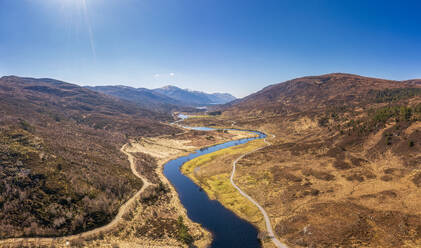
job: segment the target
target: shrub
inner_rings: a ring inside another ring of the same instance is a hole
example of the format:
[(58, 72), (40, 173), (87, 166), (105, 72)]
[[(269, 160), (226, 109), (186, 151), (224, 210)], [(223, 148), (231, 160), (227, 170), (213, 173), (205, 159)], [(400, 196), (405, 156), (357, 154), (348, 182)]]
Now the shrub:
[(214, 112), (209, 112), (209, 115), (214, 116), (221, 115), (221, 111), (212, 111)]
[(411, 117), (412, 113), (412, 112), (411, 108), (405, 106), (401, 106), (400, 108), (400, 112), (399, 116), (400, 120), (405, 121), (409, 121)]
[(387, 136), (386, 141), (387, 145), (391, 145), (391, 138), (392, 140), (391, 136)]
[(193, 242), (193, 238), (189, 233), (188, 227), (184, 224), (184, 221), (182, 216), (179, 216), (177, 220), (177, 239), (187, 244), (191, 244)]
[(34, 131), (34, 127), (31, 126), (27, 121), (23, 120), (19, 120), (19, 124), (23, 130), (30, 132), (33, 132)]
[(325, 117), (321, 117), (318, 121), (319, 126), (324, 127), (326, 127), (328, 123), (329, 119), (330, 118)]

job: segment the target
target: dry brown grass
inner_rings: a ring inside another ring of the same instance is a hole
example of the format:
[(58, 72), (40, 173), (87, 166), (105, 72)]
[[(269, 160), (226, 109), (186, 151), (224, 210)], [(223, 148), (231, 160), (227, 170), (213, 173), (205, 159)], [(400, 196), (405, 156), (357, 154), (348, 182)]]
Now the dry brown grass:
[[(421, 186), (421, 176), (417, 141), (414, 147), (408, 146), (408, 139), (416, 140), (420, 130), (419, 121), (411, 124), (388, 122), (385, 127), (369, 136), (340, 135), (338, 132), (314, 125), (317, 117), (303, 117), (291, 115), (287, 118), (283, 117), (274, 117), (260, 118), (252, 117), (236, 120), (236, 125), (245, 128), (256, 128), (276, 135), (273, 145), (247, 156), (240, 161), (237, 171), (236, 181), (241, 188), (255, 199), (263, 206), (270, 216), (279, 238), (293, 247), (421, 247)], [(226, 173), (222, 165), (210, 162), (216, 169), (199, 168), (194, 175), (204, 182), (211, 180), (214, 173)], [(212, 123), (232, 123), (229, 119), (223, 116), (212, 120)], [(393, 134), (391, 146), (386, 144), (386, 134)], [(230, 160), (214, 157), (220, 164), (230, 164)], [(197, 119), (193, 123), (203, 125), (207, 124)]]
[[(195, 239), (195, 245), (198, 247), (207, 247), (211, 240), (211, 235), (197, 224), (189, 220), (184, 209), (179, 200), (175, 190), (162, 173), (163, 165), (169, 160), (185, 154), (202, 147), (190, 144), (204, 144), (208, 146), (234, 139), (242, 138), (244, 134), (236, 133), (207, 132), (187, 131), (185, 133), (174, 136), (164, 136), (152, 138), (140, 138), (133, 142), (127, 150), (134, 154), (147, 154), (153, 157), (157, 161), (155, 172), (161, 182), (169, 188), (169, 192), (160, 196), (152, 203), (139, 203), (119, 229), (100, 240), (95, 239), (84, 244), (89, 247), (109, 247), (113, 244), (119, 245), (119, 247), (176, 247), (187, 246), (176, 239), (174, 235), (174, 225), (178, 216), (183, 216), (185, 223), (189, 228), (191, 234)], [(210, 135), (215, 136), (214, 140), (205, 139)]]
[[(191, 145), (196, 144), (208, 146), (227, 141), (244, 137), (241, 132), (230, 132), (226, 133), (217, 131), (207, 132), (189, 131), (175, 135), (167, 135), (151, 138), (138, 138), (129, 145), (125, 146), (125, 150), (134, 156), (137, 172), (159, 187), (152, 185), (141, 194), (140, 201), (135, 201), (135, 207), (123, 216), (117, 227), (106, 233), (78, 239), (72, 239), (72, 245), (76, 247), (188, 247), (177, 239), (177, 217), (182, 215), (191, 235), (195, 240), (196, 247), (207, 247), (211, 239), (211, 235), (198, 224), (189, 220), (183, 207), (179, 201), (176, 191), (162, 173), (163, 166), (167, 161), (202, 147)], [(50, 248), (52, 240), (48, 239), (37, 239), (33, 238), (22, 241), (29, 247), (40, 244)], [(66, 239), (60, 239), (54, 240), (54, 247), (66, 247)], [(11, 242), (9, 247), (21, 246), (21, 242)], [(165, 190), (160, 189), (160, 184), (164, 186)], [(213, 135), (213, 139), (206, 138)], [(2, 243), (6, 247), (10, 244)]]
[[(421, 190), (413, 181), (420, 169), (407, 167), (402, 157), (390, 151), (380, 152), (376, 155), (370, 154), (372, 158), (362, 157), (361, 162), (356, 158), (361, 158), (361, 152), (353, 152), (347, 151), (342, 155), (336, 152), (333, 157), (327, 155), (326, 149), (321, 149), (319, 145), (309, 145), (308, 149), (303, 151), (303, 141), (290, 146), (281, 145), (267, 148), (245, 158), (241, 163), (238, 171), (239, 185), (260, 202), (270, 214), (274, 222), (280, 238), (285, 240), (292, 246), (308, 246), (320, 244), (324, 247), (333, 247), (337, 246), (346, 247), (360, 246), (369, 247), (419, 247), (421, 238), (421, 201), (419, 197)], [(348, 164), (349, 168), (342, 169), (334, 166), (338, 160)], [(319, 212), (322, 205), (326, 212)], [(402, 217), (403, 223), (395, 222)], [(356, 214), (360, 219), (353, 219)], [(402, 229), (402, 225), (406, 225), (406, 229)], [(363, 233), (356, 233), (359, 229)], [(352, 236), (351, 240), (348, 235)]]

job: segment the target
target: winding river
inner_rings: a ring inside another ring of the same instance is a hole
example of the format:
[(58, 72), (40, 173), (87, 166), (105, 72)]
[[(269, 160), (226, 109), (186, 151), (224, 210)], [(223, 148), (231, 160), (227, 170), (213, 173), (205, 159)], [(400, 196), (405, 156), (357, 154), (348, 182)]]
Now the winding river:
[[(217, 151), (226, 148), (246, 143), (252, 140), (266, 138), (265, 134), (256, 131), (259, 137), (241, 139), (236, 141), (231, 141), (221, 144), (198, 150), (188, 155), (170, 161), (164, 165), (164, 174), (173, 185), (177, 191), (181, 202), (184, 206), (190, 219), (195, 222), (199, 223), (213, 234), (213, 239), (211, 247), (220, 248), (231, 248), (235, 247), (250, 248), (262, 247), (258, 238), (258, 230), (250, 223), (242, 219), (226, 208), (216, 200), (210, 200), (205, 192), (191, 180), (180, 172), (180, 168), (184, 163), (197, 157)], [(210, 128), (193, 128), (201, 130), (213, 130)]]

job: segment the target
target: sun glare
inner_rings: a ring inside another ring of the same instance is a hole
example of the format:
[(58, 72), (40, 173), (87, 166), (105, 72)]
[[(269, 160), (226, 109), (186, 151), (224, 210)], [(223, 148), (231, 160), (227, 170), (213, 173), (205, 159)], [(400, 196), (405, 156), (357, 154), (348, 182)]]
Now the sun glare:
[[(69, 25), (74, 25), (79, 26), (81, 22), (88, 34), (89, 40), (89, 44), (93, 57), (96, 58), (96, 52), (94, 40), (94, 35), (89, 12), (89, 5), (87, 0), (50, 0), (51, 4), (56, 4), (61, 10), (64, 13), (70, 18), (69, 22), (72, 23)], [(80, 20), (78, 21), (74, 18), (79, 18)], [(91, 3), (93, 1), (88, 1)], [(75, 27), (78, 29), (80, 27)]]

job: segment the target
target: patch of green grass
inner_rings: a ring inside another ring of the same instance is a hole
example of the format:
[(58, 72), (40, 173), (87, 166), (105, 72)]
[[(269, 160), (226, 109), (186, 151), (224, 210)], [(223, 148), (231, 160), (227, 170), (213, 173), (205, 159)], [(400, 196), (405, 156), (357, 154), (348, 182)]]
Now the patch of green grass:
[(234, 212), (241, 216), (244, 216), (248, 220), (252, 222), (257, 222), (261, 220), (261, 217), (259, 211), (256, 206), (255, 206), (240, 194), (231, 184), (229, 178), (231, 174), (225, 173), (227, 174), (219, 174), (211, 177), (206, 180), (206, 183), (209, 187), (204, 191), (210, 192), (216, 195), (216, 199), (229, 208)]
[[(231, 166), (233, 161), (240, 155), (254, 150), (265, 145), (264, 144), (263, 140), (255, 140), (244, 144), (224, 149), (208, 154), (201, 156), (189, 161), (182, 166), (182, 173), (186, 175), (194, 181), (194, 182), (202, 187), (211, 199), (216, 199), (222, 203), (225, 206), (241, 217), (255, 223), (260, 222), (262, 218), (257, 207), (240, 194), (231, 184), (230, 179), (230, 173), (220, 173), (204, 177), (204, 176), (197, 177), (194, 172), (195, 168), (199, 167), (203, 168), (207, 166), (214, 166), (216, 161), (222, 160), (227, 163)], [(227, 156), (233, 157), (232, 159), (224, 160)], [(249, 182), (257, 182), (254, 180), (249, 180)]]

